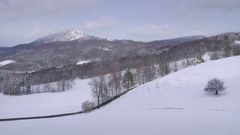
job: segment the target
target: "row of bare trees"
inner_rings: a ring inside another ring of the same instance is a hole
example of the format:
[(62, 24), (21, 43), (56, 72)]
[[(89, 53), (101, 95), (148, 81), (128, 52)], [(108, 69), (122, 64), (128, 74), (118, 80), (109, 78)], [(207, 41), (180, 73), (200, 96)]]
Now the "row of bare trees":
[[(103, 62), (96, 67), (95, 68), (98, 77), (96, 77), (92, 80), (91, 85), (95, 90), (94, 95), (97, 99), (99, 99), (98, 103), (103, 102), (116, 95), (118, 95), (130, 88), (129, 83), (127, 79), (132, 77), (132, 83), (139, 85), (143, 84), (147, 82), (151, 81), (160, 76), (164, 76), (172, 71), (178, 71), (177, 63), (171, 69), (168, 62), (164, 60), (158, 60), (151, 58), (144, 57), (141, 59), (137, 59), (137, 61), (132, 61), (136, 66), (128, 66), (132, 69), (127, 68), (127, 70), (122, 67), (126, 67), (126, 63), (122, 63), (117, 60), (111, 62), (111, 63), (107, 62)], [(61, 75), (57, 75), (57, 80), (53, 82), (46, 82), (42, 81), (42, 83), (36, 83), (37, 81), (42, 80), (46, 78), (56, 78), (55, 73), (51, 74), (53, 70), (49, 70), (50, 74), (45, 77), (39, 76), (40, 73), (28, 73), (22, 74), (13, 73), (4, 78), (4, 94), (13, 95), (17, 95), (37, 93), (46, 92), (53, 92), (64, 91), (70, 89), (72, 85), (74, 78), (68, 76), (70, 72), (60, 71)], [(124, 76), (123, 73), (128, 73), (130, 76)], [(84, 71), (88, 70), (84, 68)]]
[[(113, 97), (122, 94), (122, 93), (131, 89), (136, 85), (140, 85), (153, 80), (157, 77), (159, 76), (163, 76), (169, 73), (170, 71), (168, 64), (164, 61), (162, 61), (158, 63), (154, 62), (143, 59), (137, 62), (137, 64), (136, 68), (132, 68), (132, 69), (128, 68), (124, 70), (121, 70), (119, 65), (121, 65), (116, 61), (115, 60), (112, 64), (112, 69), (111, 71), (107, 71), (107, 67), (106, 69), (103, 63), (99, 69), (99, 72), (100, 76), (93, 78), (89, 84), (92, 89), (92, 93), (97, 106), (106, 101), (107, 101)], [(87, 103), (83, 105), (86, 106)]]
[[(135, 79), (133, 74), (131, 70), (129, 69), (128, 69), (125, 71), (120, 71), (119, 64), (116, 62), (114, 62), (112, 67), (113, 67), (112, 71), (111, 73), (107, 72), (105, 67), (102, 65), (99, 69), (100, 76), (99, 77), (93, 78), (89, 84), (90, 85), (92, 89), (92, 93), (97, 105), (99, 105), (104, 102), (107, 101), (113, 97), (119, 95), (123, 92), (127, 90), (130, 90), (135, 84)], [(121, 74), (124, 73), (123, 75)]]
[(3, 89), (4, 94), (10, 95), (14, 95), (29, 94), (31, 93), (31, 91), (30, 76), (27, 74), (20, 74), (16, 73), (13, 73), (6, 75), (3, 83), (4, 85), (4, 91)]
[(7, 95), (21, 95), (37, 93), (46, 92), (54, 92), (63, 91), (67, 90), (71, 88), (73, 84), (73, 80), (69, 80), (63, 79), (59, 81), (51, 83), (41, 84), (34, 85), (34, 83), (32, 79), (31, 78), (31, 74), (29, 73), (23, 73), (25, 74), (19, 73), (10, 73), (4, 77), (3, 84), (3, 93)]
[(139, 60), (135, 69), (136, 69), (135, 75), (137, 83), (138, 84), (140, 85), (153, 80), (157, 78), (157, 77), (164, 76), (170, 73), (170, 69), (169, 65), (166, 61), (160, 60), (162, 61), (155, 62), (150, 60), (146, 60), (142, 59), (143, 60)]

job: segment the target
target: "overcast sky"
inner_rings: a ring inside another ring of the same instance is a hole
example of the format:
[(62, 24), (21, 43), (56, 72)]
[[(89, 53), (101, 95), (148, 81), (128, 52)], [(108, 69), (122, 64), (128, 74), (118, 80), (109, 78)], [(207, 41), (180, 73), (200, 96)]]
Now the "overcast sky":
[(156, 40), (191, 35), (212, 35), (224, 32), (236, 32), (240, 31), (240, 0), (0, 0), (0, 46), (12, 46), (17, 44), (30, 42), (42, 36), (57, 32), (74, 28), (78, 28), (87, 33), (99, 37), (111, 39), (130, 39), (144, 41)]

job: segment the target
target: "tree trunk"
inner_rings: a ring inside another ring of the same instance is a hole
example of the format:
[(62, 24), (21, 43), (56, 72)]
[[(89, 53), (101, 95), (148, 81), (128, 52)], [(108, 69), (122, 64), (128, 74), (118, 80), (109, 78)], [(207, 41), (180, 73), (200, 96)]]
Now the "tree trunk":
[(218, 90), (216, 90), (215, 93), (215, 95), (218, 95)]
[(97, 108), (99, 109), (100, 102), (100, 98), (98, 97), (97, 101), (97, 105), (98, 107)]

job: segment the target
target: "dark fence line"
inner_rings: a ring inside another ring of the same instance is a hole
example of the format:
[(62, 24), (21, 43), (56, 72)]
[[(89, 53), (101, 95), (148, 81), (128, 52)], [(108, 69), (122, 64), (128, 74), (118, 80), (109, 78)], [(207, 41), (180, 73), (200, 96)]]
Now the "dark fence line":
[(84, 113), (93, 111), (102, 107), (115, 100), (122, 96), (133, 89), (137, 87), (134, 87), (130, 89), (126, 91), (125, 91), (120, 94), (113, 97), (107, 101), (104, 102), (99, 105), (92, 108), (88, 110), (82, 111)]
[(133, 89), (136, 88), (136, 87), (133, 88), (131, 88), (131, 89), (120, 94), (113, 97), (107, 101), (106, 101), (99, 105), (95, 107), (88, 110), (83, 111), (79, 111), (70, 113), (66, 113), (51, 115), (38, 116), (26, 117), (8, 118), (0, 119), (0, 122), (13, 121), (25, 120), (40, 119), (54, 118), (68, 116), (81, 114), (91, 112), (97, 109), (99, 109), (104, 106), (108, 104), (122, 96)]

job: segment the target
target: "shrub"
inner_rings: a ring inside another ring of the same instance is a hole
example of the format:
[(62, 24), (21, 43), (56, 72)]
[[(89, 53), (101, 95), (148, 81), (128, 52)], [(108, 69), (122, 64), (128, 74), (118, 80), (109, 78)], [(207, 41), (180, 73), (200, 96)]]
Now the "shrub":
[(224, 86), (224, 82), (218, 79), (214, 78), (214, 79), (209, 80), (206, 87), (205, 86), (204, 91), (209, 92), (207, 93), (212, 93), (216, 95), (219, 95), (219, 93), (225, 90)]
[(82, 110), (85, 111), (89, 111), (95, 107), (95, 103), (91, 101), (86, 101), (82, 103)]

